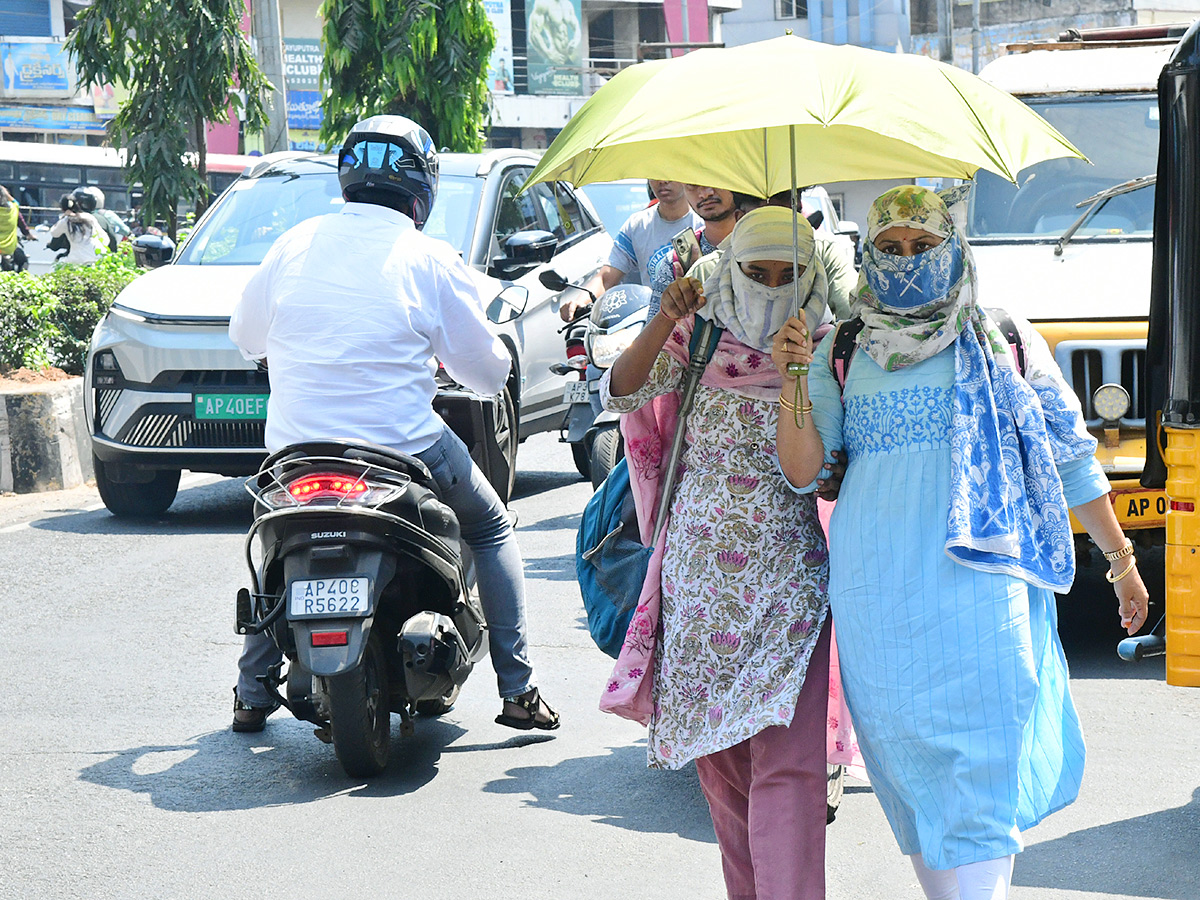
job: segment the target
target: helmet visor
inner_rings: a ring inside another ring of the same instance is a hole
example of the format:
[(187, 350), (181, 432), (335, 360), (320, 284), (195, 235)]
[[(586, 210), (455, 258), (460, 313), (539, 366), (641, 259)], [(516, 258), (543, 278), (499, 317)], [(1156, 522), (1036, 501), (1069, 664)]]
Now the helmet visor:
[(339, 174), (345, 174), (355, 169), (400, 176), (403, 171), (424, 171), (423, 160), (401, 144), (386, 140), (365, 139), (357, 142), (353, 145), (344, 149), (339, 160)]

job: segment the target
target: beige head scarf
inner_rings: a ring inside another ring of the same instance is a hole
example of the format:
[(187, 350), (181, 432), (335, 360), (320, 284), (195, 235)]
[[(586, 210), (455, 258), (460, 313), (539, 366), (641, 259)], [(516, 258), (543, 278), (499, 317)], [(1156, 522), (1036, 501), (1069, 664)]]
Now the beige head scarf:
[[(703, 286), (708, 303), (701, 312), (744, 344), (763, 352), (770, 352), (772, 338), (790, 316), (797, 314), (795, 297), (798, 289), (799, 303), (811, 331), (829, 318), (827, 303), (828, 281), (823, 266), (815, 255), (815, 243), (812, 226), (802, 217), (782, 207), (762, 207), (746, 214), (738, 221), (715, 269)], [(744, 274), (739, 264), (757, 261), (793, 261), (793, 221), (798, 235), (799, 264), (805, 268), (797, 285), (789, 284), (773, 288), (758, 283)]]

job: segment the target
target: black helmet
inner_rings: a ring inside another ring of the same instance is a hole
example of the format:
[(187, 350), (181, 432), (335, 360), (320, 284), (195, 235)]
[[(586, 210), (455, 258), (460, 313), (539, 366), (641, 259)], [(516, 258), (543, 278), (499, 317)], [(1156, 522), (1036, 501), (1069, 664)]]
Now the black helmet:
[(411, 215), (419, 229), (427, 219), (436, 197), (438, 181), (438, 155), (429, 133), (411, 120), (401, 116), (381, 115), (362, 120), (352, 128), (339, 154), (339, 180), (346, 200), (386, 205)]
[(81, 186), (75, 189), (70, 196), (79, 210), (86, 212), (94, 212), (97, 207), (97, 201), (96, 197), (88, 187)]

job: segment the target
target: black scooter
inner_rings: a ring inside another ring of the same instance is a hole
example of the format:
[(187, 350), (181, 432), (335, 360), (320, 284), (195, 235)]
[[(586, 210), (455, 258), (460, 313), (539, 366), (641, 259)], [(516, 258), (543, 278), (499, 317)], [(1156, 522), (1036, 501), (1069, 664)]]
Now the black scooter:
[[(268, 633), (287, 659), (259, 679), (273, 699), (299, 719), (316, 724), (315, 736), (332, 745), (343, 769), (354, 778), (382, 773), (389, 761), (392, 712), (402, 716), (402, 734), (412, 733), (414, 715), (437, 716), (449, 710), (473, 667), (488, 654), (487, 627), (479, 600), (473, 593), (473, 567), (454, 512), (443, 501), (431, 473), (418, 458), (364, 441), (323, 441), (291, 445), (270, 456), (245, 486), (255, 500), (256, 517), (244, 543), (252, 587), (238, 591), (236, 633)], [(441, 392), (434, 406), (478, 459), (493, 437), (496, 399), (453, 389)], [(510, 286), (487, 311), (492, 322), (503, 322), (522, 313), (528, 292)]]

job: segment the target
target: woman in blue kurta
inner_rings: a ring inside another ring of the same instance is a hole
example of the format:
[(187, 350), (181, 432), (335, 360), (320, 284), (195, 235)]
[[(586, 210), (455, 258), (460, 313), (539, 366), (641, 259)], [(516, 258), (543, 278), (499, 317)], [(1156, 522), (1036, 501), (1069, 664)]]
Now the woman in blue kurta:
[[(796, 440), (810, 415), (827, 452), (844, 449), (849, 460), (830, 526), (830, 594), (846, 695), (871, 781), (903, 853), (910, 855), (928, 898), (1006, 899), (1015, 854), (1022, 849), (1020, 832), (1076, 799), (1083, 767), (1085, 746), (1069, 691), (1066, 661), (1057, 635), (1054, 591), (1066, 592), (1075, 574), (1069, 506), (1109, 560), (1123, 623), (1132, 634), (1145, 622), (1147, 598), (1130, 546), (1117, 524), (1079, 405), (1041, 337), (1025, 322), (1018, 323), (1026, 362), (1022, 373), (994, 322), (975, 304), (975, 270), (969, 248), (936, 193), (907, 185), (883, 194), (871, 208), (863, 270), (854, 309), (864, 323), (840, 387), (830, 358), (832, 336), (818, 347), (807, 386), (812, 407), (794, 401), (794, 382), (785, 381), (777, 440), (784, 475), (811, 470)], [(802, 321), (792, 319), (776, 338), (773, 355), (781, 372), (807, 337)]]

